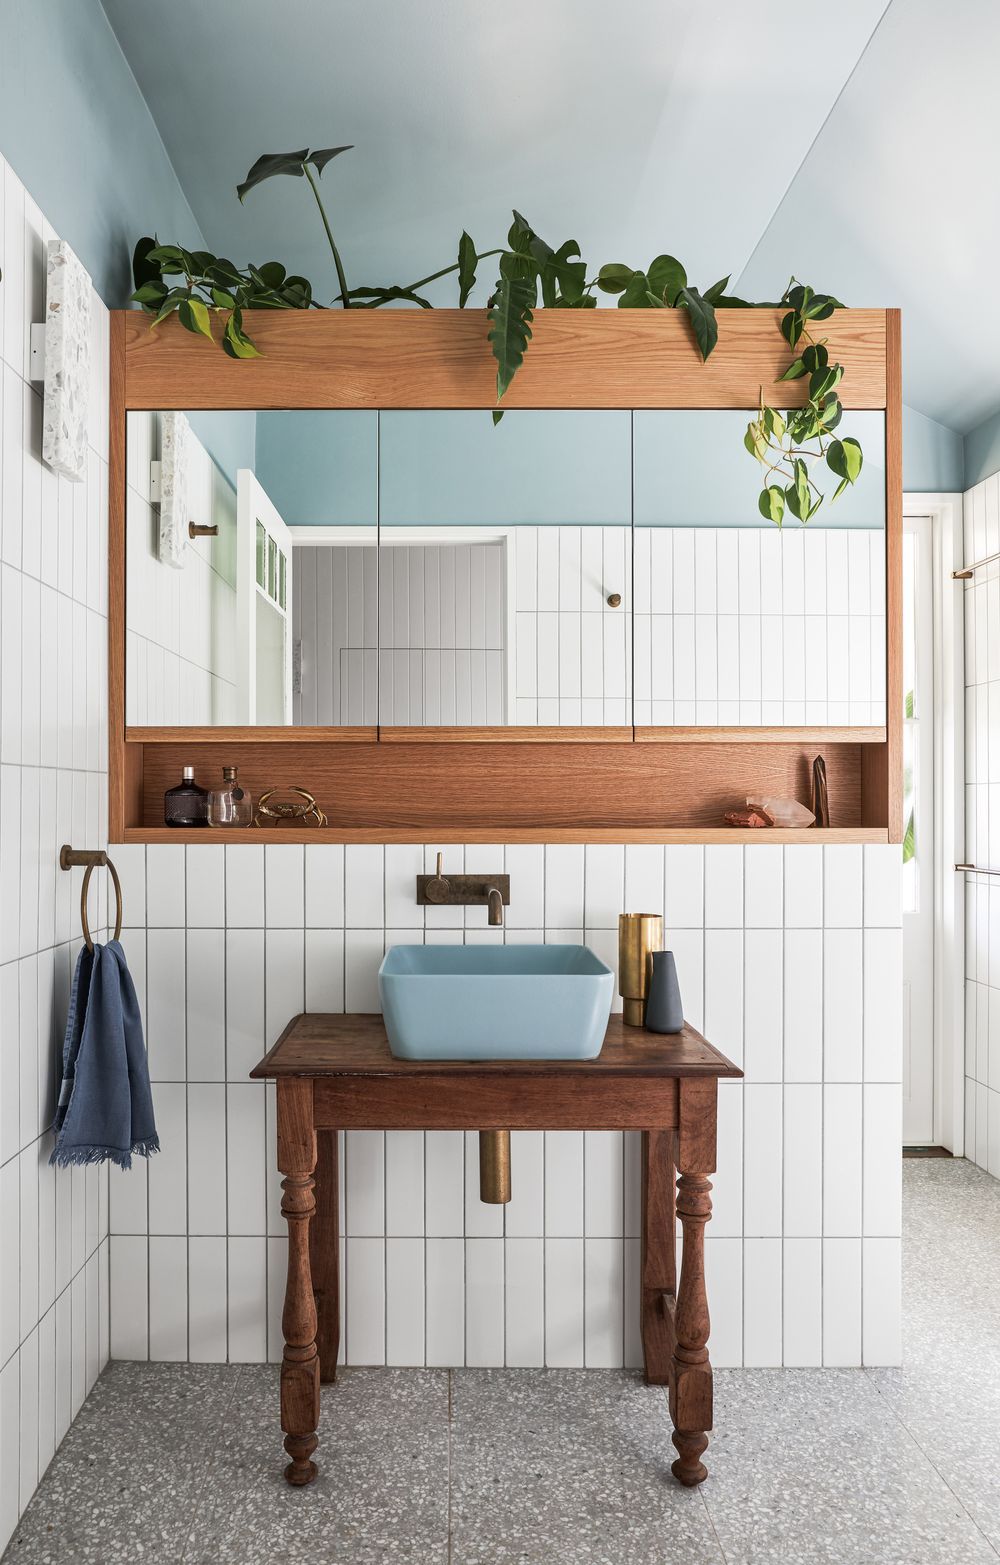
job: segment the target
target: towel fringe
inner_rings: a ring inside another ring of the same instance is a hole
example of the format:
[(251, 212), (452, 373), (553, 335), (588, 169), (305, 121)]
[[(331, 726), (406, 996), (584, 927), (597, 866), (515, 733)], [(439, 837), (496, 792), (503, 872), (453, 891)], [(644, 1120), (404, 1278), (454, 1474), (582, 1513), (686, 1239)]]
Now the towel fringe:
[(58, 1145), (52, 1151), (49, 1161), (50, 1165), (66, 1167), (81, 1166), (110, 1162), (124, 1170), (131, 1169), (132, 1155), (148, 1157), (160, 1150), (158, 1135), (134, 1142), (130, 1149), (125, 1149), (91, 1145), (83, 1145), (63, 1147)]

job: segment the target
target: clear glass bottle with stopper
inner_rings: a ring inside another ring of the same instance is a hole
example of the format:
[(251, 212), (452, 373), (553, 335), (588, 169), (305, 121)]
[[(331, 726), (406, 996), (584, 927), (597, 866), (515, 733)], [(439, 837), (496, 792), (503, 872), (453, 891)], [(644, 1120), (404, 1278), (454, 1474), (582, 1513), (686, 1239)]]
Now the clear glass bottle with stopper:
[(208, 820), (211, 827), (250, 827), (253, 822), (253, 809), (251, 795), (238, 784), (238, 769), (234, 766), (223, 767), (223, 782), (221, 786), (211, 789), (208, 796)]

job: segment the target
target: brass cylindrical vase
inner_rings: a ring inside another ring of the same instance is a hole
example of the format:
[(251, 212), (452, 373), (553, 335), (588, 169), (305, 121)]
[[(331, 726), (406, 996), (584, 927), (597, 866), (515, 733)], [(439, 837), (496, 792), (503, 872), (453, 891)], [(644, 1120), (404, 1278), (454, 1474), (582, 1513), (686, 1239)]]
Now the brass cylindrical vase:
[(641, 1027), (644, 1023), (645, 1002), (648, 991), (651, 965), (651, 953), (663, 947), (663, 918), (659, 914), (632, 913), (619, 915), (619, 991), (623, 999), (623, 1020), (626, 1025)]
[(479, 1131), (480, 1201), (491, 1204), (503, 1204), (511, 1201), (511, 1161), (510, 1132), (506, 1130), (493, 1131)]

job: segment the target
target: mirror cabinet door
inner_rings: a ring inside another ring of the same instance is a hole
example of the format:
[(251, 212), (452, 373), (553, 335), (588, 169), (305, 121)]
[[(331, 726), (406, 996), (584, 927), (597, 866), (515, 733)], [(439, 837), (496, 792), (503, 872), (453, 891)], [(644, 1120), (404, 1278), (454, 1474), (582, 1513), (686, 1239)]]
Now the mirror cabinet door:
[(631, 730), (631, 537), (630, 416), (627, 412), (509, 411), (497, 426), (485, 411), (382, 412), (380, 419), (379, 719), (384, 728), (527, 727)]
[(834, 479), (821, 459), (811, 465), (825, 502), (807, 526), (764, 522), (757, 510), (758, 478), (743, 445), (745, 411), (508, 411), (496, 427), (488, 411), (313, 411), (130, 412), (127, 430), (126, 581), (126, 716), (129, 726), (291, 725), (332, 727), (596, 729), (618, 737), (682, 726), (882, 726), (885, 721), (884, 416), (848, 412), (843, 427), (862, 442), (866, 462), (858, 485), (833, 502)]
[(638, 730), (677, 726), (880, 726), (885, 724), (885, 416), (875, 412), (845, 413), (843, 430), (861, 441), (866, 461), (857, 486), (832, 501), (837, 480), (822, 460), (811, 461), (810, 471), (825, 500), (805, 527), (790, 518), (780, 530), (756, 509), (759, 486), (742, 441), (749, 415), (744, 411), (675, 410), (634, 412), (635, 723)]
[(372, 727), (377, 721), (377, 415), (372, 411), (130, 412), (127, 417), (126, 500), (126, 720), (129, 726), (307, 725)]

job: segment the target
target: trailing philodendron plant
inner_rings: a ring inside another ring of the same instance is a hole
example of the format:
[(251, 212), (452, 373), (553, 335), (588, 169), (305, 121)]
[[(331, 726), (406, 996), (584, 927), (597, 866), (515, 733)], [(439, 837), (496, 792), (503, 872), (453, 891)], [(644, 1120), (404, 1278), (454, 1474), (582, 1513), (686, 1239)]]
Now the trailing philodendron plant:
[[(790, 306), (780, 328), (794, 356), (781, 378), (789, 381), (809, 376), (804, 406), (783, 412), (762, 402), (743, 442), (762, 467), (764, 485), (757, 504), (763, 517), (781, 526), (787, 512), (805, 524), (817, 512), (824, 498), (809, 468), (822, 459), (839, 480), (833, 499), (859, 478), (863, 457), (857, 440), (833, 436), (844, 412), (837, 392), (844, 368), (830, 361), (825, 341), (813, 337), (809, 325), (826, 320), (841, 303), (792, 280), (780, 300), (756, 304), (728, 293), (729, 276), (702, 290), (689, 283), (684, 266), (671, 255), (658, 255), (643, 271), (621, 263), (606, 263), (591, 277), (574, 239), (552, 249), (516, 210), (504, 246), (480, 251), (463, 230), (455, 262), (407, 284), (350, 286), (317, 181), (329, 163), (349, 146), (260, 156), (236, 190), (240, 200), (266, 179), (279, 175), (305, 178), (315, 199), (333, 259), (339, 290), (334, 302), (347, 309), (406, 303), (433, 308), (421, 290), (452, 273), (457, 274), (459, 307), (467, 305), (482, 261), (497, 257), (497, 279), (488, 302), (488, 337), (497, 366), (497, 423), (503, 415), (499, 405), (528, 352), (536, 308), (593, 308), (597, 290), (617, 296), (618, 307), (686, 310), (697, 348), (706, 360), (718, 343), (717, 309)], [(152, 316), (154, 327), (174, 312), (186, 329), (212, 339), (211, 313), (225, 315), (221, 347), (235, 359), (260, 356), (243, 320), (246, 309), (320, 309), (309, 282), (273, 261), (241, 270), (227, 259), (146, 238), (137, 244), (133, 260), (135, 291), (131, 297)]]

